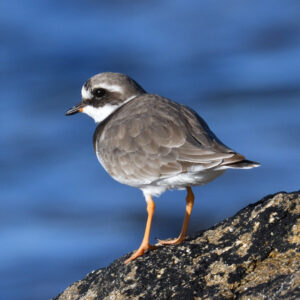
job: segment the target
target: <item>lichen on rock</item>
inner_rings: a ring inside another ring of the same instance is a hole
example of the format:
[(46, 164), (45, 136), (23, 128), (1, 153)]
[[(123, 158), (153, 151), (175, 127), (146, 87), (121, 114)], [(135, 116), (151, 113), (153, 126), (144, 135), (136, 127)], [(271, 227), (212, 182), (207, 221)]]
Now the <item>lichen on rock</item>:
[(189, 237), (182, 245), (164, 246), (149, 252), (127, 265), (123, 262), (130, 254), (117, 260), (107, 267), (88, 274), (86, 278), (74, 283), (54, 300), (79, 300), (160, 299), (282, 299), (300, 299), (300, 192), (288, 193), (281, 192), (275, 195), (270, 195), (240, 211), (234, 216), (225, 220), (206, 231), (199, 232)]

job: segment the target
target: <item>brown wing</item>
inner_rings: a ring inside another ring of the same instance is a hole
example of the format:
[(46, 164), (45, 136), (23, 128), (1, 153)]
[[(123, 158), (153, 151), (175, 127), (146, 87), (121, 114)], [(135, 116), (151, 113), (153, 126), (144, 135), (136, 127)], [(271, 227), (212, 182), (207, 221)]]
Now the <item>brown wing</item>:
[(147, 94), (133, 100), (122, 107), (108, 120), (97, 129), (94, 140), (95, 149), (100, 161), (111, 176), (122, 182), (127, 181), (143, 184), (151, 183), (159, 178), (171, 176), (194, 169), (206, 169), (221, 165), (224, 160), (232, 158), (236, 155), (233, 151), (222, 144), (210, 130), (205, 122), (191, 109), (159, 96)]

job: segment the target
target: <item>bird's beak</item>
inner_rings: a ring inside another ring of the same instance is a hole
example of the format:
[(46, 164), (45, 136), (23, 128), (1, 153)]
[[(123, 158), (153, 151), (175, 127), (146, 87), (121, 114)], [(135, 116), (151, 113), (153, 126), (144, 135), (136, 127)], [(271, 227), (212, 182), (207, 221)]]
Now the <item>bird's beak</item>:
[(66, 112), (66, 116), (72, 115), (83, 111), (84, 104), (81, 101), (80, 103), (74, 106)]

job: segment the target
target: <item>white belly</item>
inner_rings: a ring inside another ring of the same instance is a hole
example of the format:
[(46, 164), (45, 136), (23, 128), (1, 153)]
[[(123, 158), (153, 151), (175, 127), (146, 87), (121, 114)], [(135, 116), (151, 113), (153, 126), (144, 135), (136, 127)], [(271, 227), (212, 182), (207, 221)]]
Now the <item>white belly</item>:
[(144, 186), (140, 187), (144, 194), (147, 195), (158, 196), (167, 190), (176, 189), (184, 189), (189, 186), (204, 185), (213, 180), (224, 173), (226, 170), (216, 170), (210, 169), (209, 171), (205, 171), (196, 173), (183, 173), (170, 177), (161, 179)]

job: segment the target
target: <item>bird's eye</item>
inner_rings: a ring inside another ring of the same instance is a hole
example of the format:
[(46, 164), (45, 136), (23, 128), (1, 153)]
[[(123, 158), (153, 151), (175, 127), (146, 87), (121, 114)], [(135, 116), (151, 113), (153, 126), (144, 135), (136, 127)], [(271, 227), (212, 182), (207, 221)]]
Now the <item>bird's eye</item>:
[(94, 96), (98, 98), (103, 96), (105, 93), (105, 89), (99, 88), (97, 90), (96, 88), (93, 92)]

